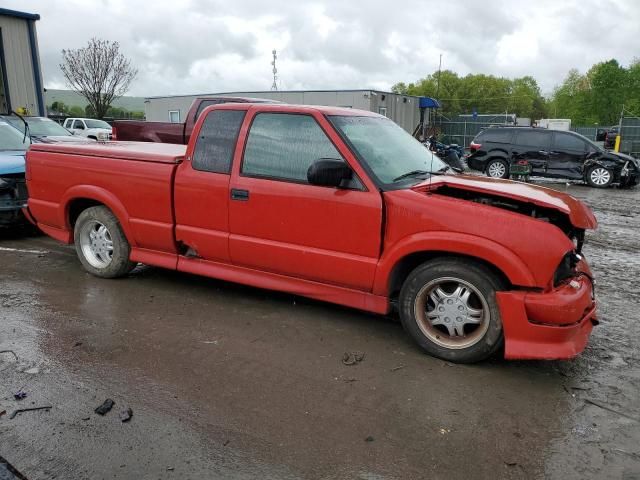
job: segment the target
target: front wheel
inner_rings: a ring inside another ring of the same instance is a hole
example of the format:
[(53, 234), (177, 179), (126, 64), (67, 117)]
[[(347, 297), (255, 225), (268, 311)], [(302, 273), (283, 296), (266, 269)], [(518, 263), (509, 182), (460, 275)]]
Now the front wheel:
[(591, 167), (587, 172), (586, 180), (588, 184), (592, 187), (601, 188), (605, 188), (609, 186), (613, 181), (613, 176), (611, 171), (601, 166), (596, 165)]
[(409, 276), (402, 287), (399, 300), (401, 321), (405, 329), (424, 351), (436, 357), (458, 363), (474, 363), (485, 359), (494, 353), (503, 343), (503, 333), (500, 315), (495, 296), (495, 292), (503, 288), (501, 281), (487, 268), (469, 260), (448, 258), (430, 261), (416, 268)]
[(107, 208), (103, 206), (97, 206), (86, 209), (79, 215), (74, 228), (74, 237), (76, 252), (80, 261), (88, 272), (96, 276), (104, 278), (116, 278), (126, 275), (135, 267), (135, 263), (129, 261), (130, 246), (115, 215)]

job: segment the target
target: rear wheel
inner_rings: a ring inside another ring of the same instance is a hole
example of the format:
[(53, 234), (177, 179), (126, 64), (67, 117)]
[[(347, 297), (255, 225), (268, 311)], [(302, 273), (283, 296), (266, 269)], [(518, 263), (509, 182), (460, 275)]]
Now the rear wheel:
[(494, 159), (489, 162), (486, 167), (486, 172), (487, 176), (494, 178), (508, 178), (509, 173), (508, 172), (508, 166), (506, 162), (502, 160), (498, 159)]
[(461, 363), (472, 363), (486, 359), (500, 347), (503, 341), (503, 332), (500, 314), (495, 297), (495, 292), (503, 288), (501, 281), (488, 269), (474, 262), (464, 259), (453, 259), (449, 258), (430, 261), (418, 267), (409, 275), (402, 288), (399, 301), (401, 321), (405, 329), (426, 352), (441, 359)]
[(612, 183), (613, 179), (613, 175), (610, 170), (609, 170), (604, 167), (596, 165), (591, 167), (587, 172), (586, 180), (589, 185), (593, 187), (600, 188), (606, 188)]
[(107, 208), (103, 206), (97, 206), (86, 209), (79, 215), (74, 228), (74, 238), (77, 255), (86, 270), (93, 275), (104, 278), (115, 278), (123, 276), (130, 272), (137, 265), (129, 260), (130, 246), (115, 215)]

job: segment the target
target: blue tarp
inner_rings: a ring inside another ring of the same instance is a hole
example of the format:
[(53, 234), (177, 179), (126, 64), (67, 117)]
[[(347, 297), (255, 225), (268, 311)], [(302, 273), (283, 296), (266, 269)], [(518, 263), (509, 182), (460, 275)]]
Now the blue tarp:
[(439, 108), (441, 107), (438, 101), (437, 100), (430, 97), (420, 97), (419, 102), (419, 107), (422, 108)]

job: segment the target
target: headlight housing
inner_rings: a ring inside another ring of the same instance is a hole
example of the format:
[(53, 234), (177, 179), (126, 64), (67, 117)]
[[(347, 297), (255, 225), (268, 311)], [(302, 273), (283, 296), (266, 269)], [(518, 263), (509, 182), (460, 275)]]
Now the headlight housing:
[(557, 287), (568, 279), (574, 277), (576, 274), (576, 266), (582, 258), (580, 255), (574, 252), (568, 252), (562, 259), (558, 267), (555, 272), (553, 281), (554, 287)]

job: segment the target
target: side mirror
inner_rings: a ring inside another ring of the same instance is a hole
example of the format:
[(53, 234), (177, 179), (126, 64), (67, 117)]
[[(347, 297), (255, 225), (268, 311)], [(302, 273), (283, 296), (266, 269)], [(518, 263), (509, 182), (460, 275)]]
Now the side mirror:
[(307, 172), (307, 180), (311, 185), (331, 187), (340, 187), (344, 180), (348, 180), (352, 178), (352, 170), (343, 160), (331, 159), (320, 159), (311, 164)]

